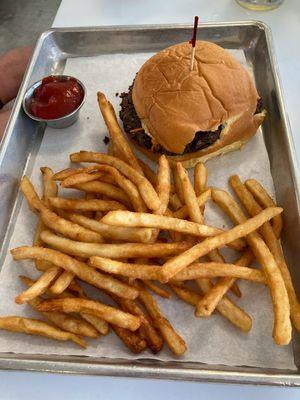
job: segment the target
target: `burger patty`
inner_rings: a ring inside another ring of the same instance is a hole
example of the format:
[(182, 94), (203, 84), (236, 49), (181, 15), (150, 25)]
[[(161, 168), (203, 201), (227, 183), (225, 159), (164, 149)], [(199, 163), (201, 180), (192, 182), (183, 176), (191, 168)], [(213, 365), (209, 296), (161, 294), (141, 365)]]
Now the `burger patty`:
[[(178, 155), (169, 151), (159, 144), (153, 144), (152, 139), (145, 131), (137, 114), (132, 99), (132, 95), (133, 83), (126, 92), (121, 93), (121, 109), (119, 114), (123, 124), (125, 132), (139, 145), (156, 153), (170, 155)], [(182, 154), (191, 153), (195, 152), (208, 147), (217, 141), (219, 138), (224, 125), (220, 124), (216, 131), (197, 131), (193, 140), (188, 144), (186, 146)], [(255, 113), (261, 113), (263, 106), (261, 99), (259, 99)]]

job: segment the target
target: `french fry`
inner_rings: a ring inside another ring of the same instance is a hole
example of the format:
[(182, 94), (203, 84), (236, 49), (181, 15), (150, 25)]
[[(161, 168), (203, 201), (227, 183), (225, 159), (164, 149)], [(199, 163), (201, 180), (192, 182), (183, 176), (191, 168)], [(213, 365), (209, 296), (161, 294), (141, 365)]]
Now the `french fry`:
[[(200, 207), (204, 206), (207, 201), (211, 198), (211, 189), (208, 189), (197, 197), (197, 202), (199, 207)], [(185, 205), (173, 212), (173, 216), (176, 218), (184, 219), (188, 217), (188, 209), (186, 205)]]
[(58, 189), (56, 184), (53, 180), (54, 173), (53, 173), (52, 169), (51, 169), (47, 167), (41, 167), (40, 169), (42, 174), (43, 180), (43, 194), (42, 199), (46, 206), (49, 207), (48, 201), (49, 197), (57, 196)]
[(118, 261), (106, 258), (94, 256), (89, 259), (89, 264), (93, 267), (101, 270), (106, 272), (110, 274), (117, 274), (131, 278), (138, 279), (149, 279), (156, 280), (159, 278), (161, 266), (157, 265), (135, 264), (125, 263)]
[(102, 223), (102, 222), (91, 219), (79, 214), (70, 213), (66, 214), (66, 218), (86, 228), (99, 233), (107, 240), (118, 240), (130, 242), (139, 242), (146, 243), (150, 240), (152, 233), (151, 229), (143, 228), (117, 227)]
[(159, 296), (165, 298), (170, 298), (171, 296), (170, 292), (168, 291), (164, 288), (163, 287), (156, 284), (151, 280), (146, 279), (148, 280), (143, 280), (143, 283), (146, 287)]
[[(254, 179), (249, 179), (245, 181), (245, 184), (247, 188), (252, 194), (260, 205), (264, 208), (270, 207), (272, 206), (276, 206), (276, 204), (265, 189), (259, 182)], [(280, 236), (282, 228), (282, 217), (283, 216), (280, 215), (276, 216), (271, 220), (274, 233), (277, 238), (280, 238)]]
[[(274, 311), (274, 323), (273, 336), (276, 343), (280, 345), (284, 345), (289, 343), (291, 339), (290, 309), (288, 296), (282, 276), (274, 258), (267, 246), (258, 233), (252, 230), (247, 232), (246, 239), (255, 256), (261, 265), (266, 276), (267, 281), (271, 294)], [(276, 208), (268, 208), (249, 220), (248, 221), (239, 206), (230, 195), (226, 192), (218, 190), (213, 190), (212, 195), (214, 200), (229, 216), (235, 224), (241, 224), (232, 229), (248, 224), (256, 218), (259, 218), (266, 211), (276, 210)], [(270, 218), (268, 218), (263, 221), (264, 223), (270, 220)], [(273, 215), (270, 213), (273, 217), (278, 214)], [(260, 228), (261, 224), (256, 229)]]
[[(252, 327), (252, 320), (250, 316), (244, 311), (239, 307), (232, 302), (225, 295), (217, 305), (216, 310), (224, 317), (232, 323), (236, 327), (244, 332), (250, 331)], [(208, 293), (213, 287), (212, 283), (206, 279), (197, 279), (196, 282), (199, 287), (204, 294)]]
[(176, 165), (173, 165), (172, 171), (173, 173), (173, 177), (175, 189), (175, 193), (176, 193), (181, 203), (184, 204), (184, 193), (183, 189), (181, 185), (181, 181), (179, 175), (178, 176), (178, 171), (176, 167)]
[[(40, 218), (39, 218), (34, 235), (33, 246), (37, 246), (40, 247), (44, 246), (44, 242), (41, 240), (40, 235), (42, 231), (46, 229), (45, 226)], [(43, 260), (35, 260), (35, 266), (37, 270), (45, 272), (48, 268), (50, 268), (54, 267), (54, 265)]]
[[(211, 315), (214, 311), (220, 301), (229, 289), (231, 288), (235, 281), (236, 277), (233, 278), (229, 277), (225, 277), (218, 280), (218, 282), (205, 294), (201, 300), (197, 305), (197, 315), (207, 317)], [(241, 258), (236, 261), (235, 265), (241, 268), (244, 268), (250, 265), (253, 260), (252, 252), (248, 251), (243, 254)], [(265, 283), (265, 278), (261, 271), (257, 270), (250, 269), (251, 274), (254, 270), (255, 274), (259, 273), (258, 276), (260, 275), (261, 279), (261, 283)], [(187, 269), (183, 271), (184, 274)]]
[(20, 294), (15, 298), (15, 302), (18, 304), (22, 304), (31, 300), (39, 296), (44, 293), (48, 288), (53, 280), (61, 273), (61, 268), (59, 267), (53, 266), (55, 267), (51, 267), (44, 272), (35, 283), (34, 285), (33, 285), (28, 289)]
[(44, 225), (58, 233), (75, 240), (90, 242), (95, 243), (103, 243), (103, 238), (99, 233), (92, 231), (77, 224), (60, 217), (55, 213), (47, 209), (43, 209), (40, 214)]
[[(107, 322), (100, 318), (93, 315), (91, 315), (83, 313), (79, 313), (80, 317), (91, 324), (100, 334), (105, 335), (109, 332), (109, 326)], [(65, 298), (76, 297), (71, 292), (67, 290), (62, 293), (58, 295), (54, 295), (50, 288), (49, 288), (46, 293), (47, 295), (51, 297), (55, 296), (57, 298)], [(34, 284), (33, 280), (25, 276), (19, 276), (22, 282), (28, 286), (30, 286)], [(82, 297), (86, 297), (80, 286), (80, 292)], [(73, 280), (71, 285), (68, 287), (73, 286), (73, 285), (75, 281)]]
[(121, 189), (115, 186), (110, 183), (108, 183), (100, 181), (90, 181), (92, 182), (88, 182), (77, 184), (72, 186), (72, 188), (80, 190), (85, 192), (99, 194), (104, 195), (111, 199), (122, 202), (126, 205), (130, 205), (130, 201), (128, 197), (125, 192)]
[(168, 160), (165, 156), (166, 155), (162, 155), (159, 159), (158, 166), (157, 183), (156, 190), (159, 198), (161, 202), (161, 205), (159, 209), (155, 211), (155, 214), (160, 215), (164, 215), (168, 206), (170, 195), (171, 186), (170, 179), (170, 168)]
[(80, 184), (97, 180), (103, 176), (103, 172), (92, 172), (88, 173), (79, 173), (72, 175), (61, 182), (61, 186), (65, 188), (68, 188), (78, 184)]
[[(267, 222), (260, 228), (259, 232), (268, 246), (281, 273), (289, 298), (291, 317), (293, 323), (296, 329), (300, 332), (300, 305), (294, 288), (289, 270), (284, 258), (280, 245), (269, 222)], [(248, 190), (245, 185), (243, 185), (238, 176), (232, 176), (229, 181), (231, 186), (250, 215), (254, 216), (263, 210)]]
[(142, 175), (143, 175), (143, 171), (138, 162), (128, 142), (125, 138), (123, 133), (118, 123), (113, 106), (106, 98), (104, 94), (100, 92), (97, 93), (98, 102), (103, 118), (110, 134), (114, 145), (122, 155), (129, 165), (132, 167)]
[(72, 333), (64, 331), (56, 327), (49, 325), (42, 321), (36, 319), (32, 319), (15, 316), (9, 316), (5, 317), (0, 317), (0, 329), (3, 329), (12, 332), (27, 333), (25, 334), (43, 336), (52, 339), (60, 341), (72, 341), (81, 347), (86, 348), (86, 344), (84, 340), (80, 337)]
[(278, 207), (274, 207), (266, 209), (256, 216), (223, 233), (216, 236), (208, 238), (177, 256), (168, 261), (162, 266), (161, 275), (161, 281), (167, 281), (198, 258), (207, 254), (211, 251), (224, 245), (238, 238), (245, 236), (259, 228), (264, 223), (269, 220), (274, 216), (282, 212), (282, 209)]
[(59, 294), (63, 292), (68, 288), (75, 276), (72, 272), (68, 271), (64, 271), (57, 279), (51, 287), (50, 290), (51, 288), (52, 293), (57, 294)]
[(168, 285), (180, 299), (189, 304), (193, 306), (196, 306), (197, 304), (201, 299), (202, 298), (200, 294), (188, 287), (181, 283), (175, 282), (169, 282)]
[(164, 316), (158, 306), (156, 302), (149, 292), (139, 283), (135, 282), (136, 287), (139, 289), (139, 298), (142, 303), (150, 315), (153, 321), (154, 325), (158, 330), (167, 344), (169, 348), (174, 354), (178, 355), (182, 355), (186, 350), (186, 346), (185, 342), (181, 337), (174, 329), (168, 320)]
[(139, 317), (141, 321), (141, 325), (138, 331), (145, 340), (147, 344), (150, 348), (153, 353), (155, 354), (160, 351), (163, 345), (163, 341), (161, 337), (153, 326), (153, 322), (144, 312), (138, 304), (134, 301), (121, 298), (115, 296), (111, 296), (114, 300), (123, 310), (128, 312)]
[(74, 175), (81, 174), (88, 174), (92, 172), (98, 172), (99, 170), (99, 164), (95, 164), (87, 167), (77, 168), (68, 168), (60, 171), (54, 174), (52, 178), (53, 181), (63, 181), (70, 177)]
[(200, 162), (196, 164), (194, 171), (194, 187), (196, 195), (196, 196), (200, 196), (201, 194), (207, 190), (207, 184), (208, 174), (207, 170), (205, 166), (202, 162)]
[(191, 244), (187, 242), (169, 243), (158, 243), (150, 244), (138, 243), (104, 244), (89, 243), (79, 242), (57, 236), (49, 231), (44, 231), (41, 235), (45, 243), (56, 249), (71, 255), (87, 258), (94, 256), (113, 258), (132, 258), (147, 257), (150, 253), (152, 257), (166, 257), (178, 254), (191, 247)]
[(14, 260), (29, 259), (43, 259), (52, 263), (72, 273), (77, 276), (82, 280), (96, 287), (126, 298), (133, 299), (138, 296), (138, 291), (134, 288), (109, 276), (102, 274), (83, 263), (63, 253), (47, 248), (24, 246), (11, 250)]
[(128, 178), (137, 186), (140, 193), (148, 208), (152, 210), (157, 210), (160, 206), (160, 201), (153, 187), (150, 183), (146, 178), (124, 162), (114, 157), (99, 153), (80, 151), (82, 152), (71, 154), (70, 158), (72, 162), (96, 162), (102, 164), (106, 164), (115, 167), (120, 172)]
[(132, 352), (136, 354), (138, 354), (142, 352), (147, 346), (147, 344), (145, 340), (138, 335), (138, 334), (127, 329), (122, 328), (112, 324), (112, 328), (115, 333), (122, 341), (127, 348)]
[(106, 200), (92, 199), (86, 200), (88, 199), (70, 199), (59, 197), (50, 197), (49, 202), (52, 207), (66, 210), (85, 211), (99, 211), (122, 210), (126, 210), (126, 207), (122, 204), (116, 201)]
[(23, 177), (20, 184), (20, 188), (24, 195), (32, 212), (37, 213), (41, 210), (45, 208), (44, 204), (43, 203), (40, 199), (35, 190), (34, 187), (27, 176), (23, 176)]
[(94, 315), (103, 319), (110, 323), (120, 327), (134, 331), (139, 328), (141, 323), (140, 318), (131, 314), (122, 311), (118, 309), (104, 304), (97, 301), (90, 300), (78, 298), (66, 298), (64, 299), (54, 299), (46, 300), (40, 303), (37, 307), (38, 311), (46, 312), (51, 311), (58, 311), (68, 313), (78, 312), (82, 313), (83, 312), (89, 314)]

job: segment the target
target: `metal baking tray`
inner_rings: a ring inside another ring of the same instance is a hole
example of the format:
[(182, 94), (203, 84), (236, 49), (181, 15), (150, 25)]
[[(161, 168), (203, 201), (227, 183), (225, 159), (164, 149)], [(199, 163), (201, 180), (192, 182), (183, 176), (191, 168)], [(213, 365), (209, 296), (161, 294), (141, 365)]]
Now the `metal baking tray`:
[[(41, 142), (45, 127), (27, 118), (21, 108), (21, 103), (27, 87), (44, 76), (55, 73), (62, 73), (67, 59), (71, 57), (79, 57), (97, 55), (107, 53), (122, 53), (155, 52), (172, 44), (188, 40), (191, 30), (191, 25), (157, 25), (145, 26), (52, 29), (43, 33), (38, 41), (19, 92), (0, 150), (0, 243), (4, 257), (16, 214), (20, 203), (20, 196), (18, 192), (18, 183), (24, 172), (30, 173), (31, 166)], [(225, 48), (244, 50), (247, 61), (252, 64), (256, 83), (268, 111), (268, 117), (263, 124), (263, 130), (271, 165), (278, 203), (284, 207), (284, 219), (283, 248), (300, 295), (300, 268), (297, 268), (300, 249), (299, 175), (296, 169), (296, 162), (288, 120), (284, 105), (273, 48), (271, 34), (269, 28), (261, 22), (244, 21), (201, 24), (199, 28), (199, 37), (216, 43)], [(300, 386), (300, 337), (294, 333), (293, 344), (295, 363), (298, 367), (298, 371), (292, 371), (273, 369), (246, 367), (233, 367), (198, 363), (164, 362), (153, 360), (129, 360), (73, 356), (33, 355), (0, 353), (0, 368), (105, 375), (208, 381), (277, 385)]]

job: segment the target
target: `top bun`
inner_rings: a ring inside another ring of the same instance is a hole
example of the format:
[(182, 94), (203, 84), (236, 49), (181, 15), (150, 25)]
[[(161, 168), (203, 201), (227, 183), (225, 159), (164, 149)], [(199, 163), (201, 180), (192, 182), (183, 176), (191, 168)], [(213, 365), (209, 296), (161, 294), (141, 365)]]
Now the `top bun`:
[(139, 71), (134, 82), (132, 96), (135, 109), (146, 131), (169, 152), (181, 154), (187, 146), (194, 138), (197, 131), (214, 131), (221, 125), (240, 118), (251, 125), (259, 97), (254, 84), (248, 71), (224, 49), (213, 43), (204, 41), (196, 41), (194, 69), (190, 72), (191, 45), (186, 42), (172, 46), (157, 53), (146, 62)]

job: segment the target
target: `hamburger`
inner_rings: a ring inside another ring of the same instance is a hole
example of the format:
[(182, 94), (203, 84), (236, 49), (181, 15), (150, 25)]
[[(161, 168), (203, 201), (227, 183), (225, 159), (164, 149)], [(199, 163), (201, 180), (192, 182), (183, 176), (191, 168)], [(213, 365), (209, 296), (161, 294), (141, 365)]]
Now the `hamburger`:
[(124, 129), (130, 139), (138, 148), (152, 160), (157, 160), (161, 154), (166, 154), (171, 161), (181, 161), (185, 167), (190, 168), (200, 161), (205, 161), (213, 157), (241, 148), (255, 133), (265, 118), (266, 112), (263, 108), (262, 102), (251, 77), (247, 70), (229, 53), (218, 45), (205, 41), (196, 41), (194, 69), (190, 71), (191, 46), (187, 43), (176, 44), (157, 53), (144, 63), (127, 92), (122, 94), (120, 117), (123, 122)]

